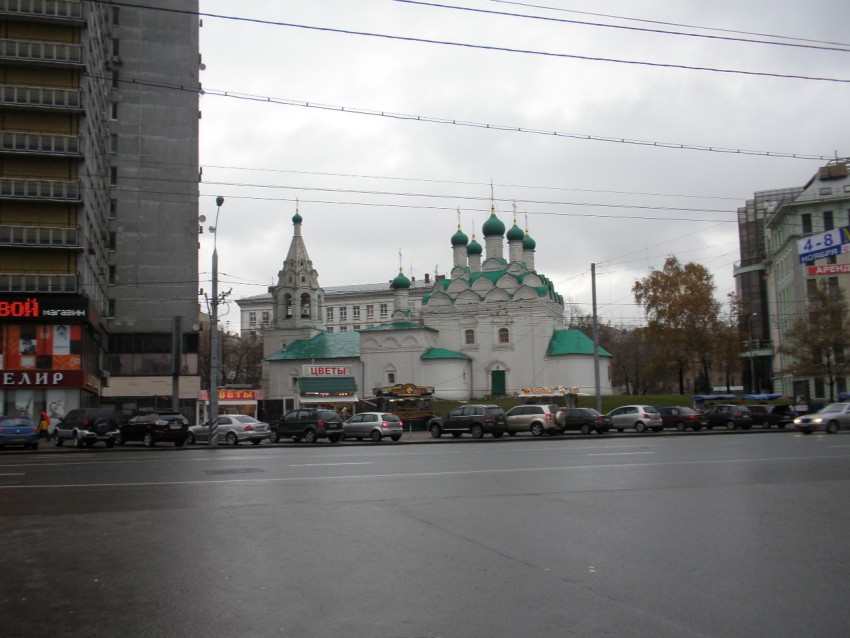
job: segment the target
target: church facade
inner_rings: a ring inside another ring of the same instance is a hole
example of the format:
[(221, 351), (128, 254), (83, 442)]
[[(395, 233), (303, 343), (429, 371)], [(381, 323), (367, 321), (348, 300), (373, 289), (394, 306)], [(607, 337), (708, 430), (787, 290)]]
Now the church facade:
[[(454, 264), (449, 275), (435, 277), (432, 288), (421, 297), (416, 314), (410, 310), (410, 282), (401, 269), (388, 286), (392, 290), (393, 310), (387, 321), (355, 332), (329, 332), (324, 325), (325, 295), (301, 234), (303, 219), (298, 211), (293, 218), (294, 233), (290, 248), (271, 293), (272, 309), (271, 325), (263, 330), (264, 346), (263, 382), (266, 399), (283, 399), (285, 409), (311, 403), (346, 404), (371, 396), (374, 388), (402, 383), (434, 387), (436, 397), (455, 400), (471, 400), (489, 396), (516, 395), (532, 389), (564, 387), (592, 395), (595, 391), (593, 342), (578, 330), (564, 330), (564, 302), (548, 278), (534, 269), (535, 241), (514, 222), (508, 230), (493, 207), (482, 229), (484, 246), (458, 228), (450, 240)], [(610, 394), (610, 355), (600, 348), (600, 392)]]

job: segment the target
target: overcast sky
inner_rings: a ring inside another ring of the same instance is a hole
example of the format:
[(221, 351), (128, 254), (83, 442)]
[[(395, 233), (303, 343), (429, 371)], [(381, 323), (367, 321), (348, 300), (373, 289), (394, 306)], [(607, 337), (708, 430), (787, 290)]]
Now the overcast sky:
[[(549, 277), (566, 300), (591, 311), (590, 264), (596, 262), (598, 305), (602, 321), (635, 326), (642, 320), (630, 287), (671, 255), (705, 265), (714, 275), (719, 300), (734, 290), (733, 265), (738, 259), (736, 211), (755, 191), (804, 185), (825, 160), (783, 157), (792, 154), (813, 157), (850, 156), (847, 106), (850, 102), (850, 4), (845, 0), (685, 0), (669, 1), (531, 0), (524, 2), (446, 0), (445, 5), (513, 14), (508, 16), (388, 0), (201, 0), (203, 84), (200, 154), (203, 171), (200, 208), (210, 224), (215, 215), (215, 196), (224, 195), (218, 234), (220, 289), (233, 289), (232, 300), (260, 294), (274, 283), (292, 238), (292, 219), (298, 198), (306, 245), (323, 287), (390, 281), (402, 265), (407, 276), (449, 272), (453, 261), (450, 240), (460, 218), (463, 231), (483, 243), (480, 229), (488, 214), (492, 186), (498, 215), (509, 228), (516, 208), (518, 222), (537, 241), (536, 271)], [(200, 278), (209, 289), (212, 235), (201, 235)], [(222, 321), (238, 329), (238, 309), (234, 303)], [(804, 44), (809, 48), (735, 41), (728, 38)], [(637, 29), (699, 33), (712, 38), (662, 34)], [(696, 150), (697, 146), (758, 152), (754, 154)], [(733, 70), (739, 73), (672, 68), (663, 65)], [(650, 142), (646, 145), (604, 141), (600, 138)], [(620, 25), (629, 29), (599, 27), (574, 22)], [(420, 121), (383, 116), (379, 113), (420, 117)], [(651, 143), (681, 145), (686, 149), (663, 148)]]

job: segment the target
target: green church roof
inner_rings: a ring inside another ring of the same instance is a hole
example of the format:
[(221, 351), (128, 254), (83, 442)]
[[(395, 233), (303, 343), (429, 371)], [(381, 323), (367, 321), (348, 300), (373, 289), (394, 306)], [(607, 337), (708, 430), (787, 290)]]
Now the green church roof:
[(426, 360), (443, 359), (461, 359), (468, 360), (469, 356), (457, 352), (442, 348), (431, 348), (421, 355), (420, 359)]
[[(593, 355), (593, 341), (581, 331), (577, 329), (555, 330), (547, 350), (547, 356), (568, 355), (576, 354)], [(600, 356), (612, 357), (613, 356), (600, 346), (599, 351)]]
[(288, 360), (347, 358), (356, 358), (360, 356), (360, 338), (358, 332), (347, 332), (343, 333), (322, 333), (310, 339), (298, 340), (293, 342), (278, 352), (266, 358), (267, 361)]

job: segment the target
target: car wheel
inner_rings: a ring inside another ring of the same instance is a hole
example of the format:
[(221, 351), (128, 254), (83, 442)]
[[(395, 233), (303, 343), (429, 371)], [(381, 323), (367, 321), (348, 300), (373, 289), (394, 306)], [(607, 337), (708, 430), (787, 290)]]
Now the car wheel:
[(680, 421), (676, 425), (676, 427), (677, 431), (681, 432), (685, 432), (686, 431), (686, 427), (685, 423)]
[(638, 433), (642, 433), (646, 431), (646, 426), (643, 422), (639, 421), (634, 425), (635, 429)]
[(474, 439), (481, 439), (484, 435), (484, 431), (483, 427), (479, 424), (473, 424), (470, 429), (470, 433)]
[(833, 420), (828, 423), (826, 429), (827, 433), (832, 434), (836, 434), (839, 430), (839, 426), (838, 422)]
[(581, 433), (585, 435), (589, 435), (591, 431), (591, 427), (587, 424), (582, 424), (581, 427)]
[(727, 422), (726, 426), (727, 430), (732, 430), (736, 429), (737, 425), (734, 421), (731, 420)]
[(63, 439), (57, 434), (54, 439), (54, 445), (57, 447), (61, 447), (63, 444)]
[(119, 431), (115, 438), (115, 443), (120, 446), (124, 445), (125, 443), (125, 439), (123, 434), (119, 429)]
[(304, 438), (305, 442), (311, 444), (316, 443), (318, 437), (316, 431), (312, 429), (307, 429), (304, 434)]
[(391, 438), (392, 441), (397, 442), (401, 439), (401, 436), (399, 435), (392, 435)]
[(440, 438), (442, 433), (442, 429), (440, 425), (436, 423), (430, 424), (429, 430), (432, 438)]
[(143, 446), (151, 448), (155, 446), (155, 441), (152, 432), (146, 432), (143, 439)]
[(270, 435), (270, 439), (269, 439), (271, 443), (277, 443), (280, 441), (280, 437), (279, 433), (275, 430), (272, 430)]
[(226, 441), (227, 445), (232, 446), (237, 446), (239, 442), (237, 435), (233, 432), (229, 432), (226, 436)]
[(502, 437), (504, 433), (501, 431), (496, 431), (492, 433), (492, 436), (495, 438), (500, 438)]
[(83, 445), (83, 439), (79, 436), (75, 434), (73, 441), (73, 446), (76, 448), (81, 448)]
[(544, 431), (542, 424), (536, 422), (532, 424), (530, 430), (532, 435), (536, 437), (542, 436)]
[(194, 445), (196, 441), (194, 434), (190, 432), (187, 438), (186, 437), (186, 442), (190, 445)]
[(371, 433), (370, 437), (373, 442), (380, 442), (382, 438), (382, 433), (376, 430)]

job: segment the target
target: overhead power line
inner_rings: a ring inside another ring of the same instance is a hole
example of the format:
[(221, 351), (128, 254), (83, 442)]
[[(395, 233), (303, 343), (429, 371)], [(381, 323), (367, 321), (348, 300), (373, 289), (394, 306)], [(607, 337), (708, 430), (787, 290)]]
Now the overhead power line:
[(726, 41), (741, 43), (789, 47), (837, 52), (850, 53), (850, 48), (832, 45), (831, 46), (790, 42), (758, 40), (749, 38), (714, 35), (638, 27), (584, 21), (490, 10), (414, 0), (393, 0), (397, 2), (407, 4), (485, 14), (519, 18), (558, 23), (649, 33)]
[[(498, 52), (541, 56), (546, 57), (653, 67), (751, 76), (841, 83), (850, 83), (850, 79), (754, 71), (645, 61), (551, 52), (458, 42), (337, 28), (308, 25), (287, 22), (201, 12), (197, 12), (159, 7), (147, 7), (130, 3), (110, 2), (109, 5), (153, 10), (173, 13), (194, 15), (212, 18), (298, 29), (416, 43), (437, 45)], [(93, 0), (99, 2), (105, 0)]]
[(663, 21), (654, 20), (585, 11), (507, 0), (488, 0), (494, 3), (526, 7), (580, 15), (585, 15), (612, 19), (680, 28), (686, 28), (758, 37), (762, 37), (801, 42), (805, 42), (842, 47), (850, 47), (850, 43), (827, 41), (815, 39), (747, 31)]

